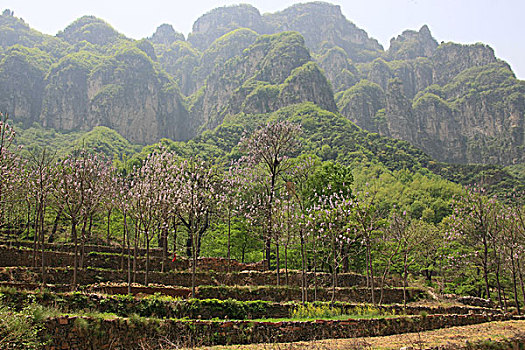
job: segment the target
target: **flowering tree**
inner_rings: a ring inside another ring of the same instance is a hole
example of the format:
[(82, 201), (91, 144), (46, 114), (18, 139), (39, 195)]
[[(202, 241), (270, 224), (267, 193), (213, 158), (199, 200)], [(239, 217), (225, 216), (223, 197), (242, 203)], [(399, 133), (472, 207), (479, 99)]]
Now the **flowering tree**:
[[(288, 213), (287, 217), (291, 222), (291, 226), (295, 229), (300, 241), (301, 263), (301, 298), (303, 304), (308, 300), (307, 289), (306, 269), (307, 257), (307, 242), (309, 210), (311, 209), (312, 201), (312, 181), (315, 168), (319, 166), (320, 161), (316, 158), (309, 155), (299, 156), (294, 164), (284, 175), (286, 182), (287, 199), (291, 202), (287, 204)], [(289, 221), (287, 222), (287, 229), (290, 225)]]
[(42, 284), (45, 285), (45, 268), (44, 241), (45, 237), (44, 220), (45, 211), (49, 201), (53, 188), (53, 180), (56, 175), (56, 170), (54, 154), (50, 154), (45, 148), (40, 152), (30, 152), (30, 160), (26, 167), (28, 175), (27, 177), (28, 183), (28, 190), (34, 198), (36, 207), (35, 224), (34, 247), (33, 257), (35, 268), (36, 266), (37, 237), (40, 235), (41, 252), (41, 270)]
[(288, 271), (288, 249), (291, 241), (295, 235), (296, 227), (296, 223), (295, 221), (297, 208), (292, 196), (292, 184), (288, 181), (286, 188), (275, 198), (275, 202), (272, 208), (273, 212), (272, 214), (273, 220), (272, 239), (274, 240), (276, 248), (277, 283), (277, 285), (280, 285), (280, 246), (284, 245), (285, 273), (285, 284), (289, 284)]
[(85, 242), (91, 237), (92, 231), (93, 216), (103, 208), (103, 203), (108, 200), (109, 189), (107, 185), (110, 180), (114, 170), (112, 164), (104, 156), (93, 153), (88, 153), (84, 151), (82, 157), (86, 158), (83, 164), (85, 168), (83, 178), (84, 183), (83, 188), (85, 190), (83, 195), (82, 218), (81, 241), (82, 244), (80, 266), (82, 269), (85, 255)]
[(260, 167), (266, 176), (261, 178), (264, 180), (264, 195), (262, 203), (266, 218), (265, 229), (265, 251), (267, 266), (269, 270), (271, 262), (272, 216), (272, 210), (276, 189), (280, 175), (290, 164), (288, 157), (298, 149), (299, 145), (298, 137), (300, 133), (301, 129), (300, 125), (285, 121), (278, 121), (276, 122), (270, 122), (254, 131), (251, 135), (245, 135), (240, 142), (241, 147), (247, 154), (246, 158), (252, 167)]
[(123, 213), (123, 246), (125, 245), (127, 252), (127, 280), (128, 294), (131, 294), (131, 254), (130, 235), (128, 223), (128, 213), (131, 207), (130, 189), (131, 181), (131, 175), (118, 172), (114, 172), (113, 175), (114, 202), (115, 207)]
[[(490, 204), (495, 207), (491, 212), (491, 217), (488, 224), (490, 248), (490, 253), (492, 260), (492, 265), (495, 274), (498, 300), (499, 306), (504, 307), (507, 311), (507, 301), (504, 284), (502, 283), (502, 279), (505, 269), (506, 249), (510, 247), (512, 251), (513, 249), (512, 245), (516, 242), (514, 239), (510, 239), (514, 233), (511, 227), (513, 226), (512, 219), (514, 215), (513, 208), (511, 207), (507, 208), (496, 201), (495, 197), (489, 199)], [(510, 237), (507, 237), (508, 231), (510, 231)]]
[(523, 217), (520, 217), (520, 211), (512, 207), (507, 207), (502, 210), (498, 216), (498, 221), (501, 225), (503, 234), (501, 235), (500, 239), (505, 251), (505, 256), (508, 268), (512, 277), (512, 283), (514, 298), (518, 314), (521, 314), (518, 291), (518, 277), (521, 277), (522, 294), (523, 292), (523, 280), (520, 269), (520, 256), (524, 253), (523, 236)]
[(228, 273), (230, 269), (231, 253), (231, 232), (232, 216), (241, 212), (243, 203), (242, 196), (245, 192), (247, 188), (246, 184), (246, 180), (248, 177), (247, 169), (241, 167), (239, 163), (231, 163), (224, 177), (222, 178), (221, 191), (218, 198), (218, 208), (220, 213), (226, 218), (227, 224), (227, 247)]
[(525, 253), (525, 215), (523, 203), (524, 198), (522, 193), (519, 198), (520, 199), (517, 205), (514, 206), (514, 216), (516, 219), (515, 224), (515, 228), (517, 237), (519, 244), (518, 248), (516, 252), (517, 260), (517, 269), (520, 282), (524, 308), (525, 306), (525, 286), (523, 272), (525, 267), (522, 258)]
[(332, 297), (331, 301), (333, 304), (335, 297), (335, 289), (337, 286), (337, 271), (345, 256), (344, 244), (349, 244), (357, 239), (356, 233), (357, 231), (352, 218), (355, 204), (352, 198), (346, 197), (342, 192), (325, 195), (318, 195), (318, 201), (313, 207), (310, 213), (308, 226), (312, 234), (318, 233), (320, 239), (328, 249), (329, 253), (327, 259), (332, 271)]
[(177, 214), (181, 222), (186, 228), (188, 232), (188, 251), (189, 255), (192, 259), (192, 297), (195, 297), (195, 282), (197, 258), (199, 254), (201, 239), (209, 227), (212, 216), (217, 209), (221, 180), (216, 168), (205, 162), (199, 159), (192, 158), (183, 161), (173, 170), (173, 185), (176, 190), (174, 203), (177, 210)]
[[(150, 243), (159, 224), (158, 219), (167, 202), (170, 195), (167, 184), (168, 178), (168, 164), (171, 159), (171, 154), (164, 152), (162, 153), (149, 155), (140, 168), (136, 168), (132, 176), (133, 180), (131, 184), (129, 197), (131, 201), (132, 213), (136, 221), (135, 244), (135, 255), (134, 264), (136, 267), (136, 251), (139, 232), (143, 233), (146, 244), (146, 260), (145, 283), (148, 286), (149, 268), (149, 259)], [(167, 225), (169, 223), (165, 222), (161, 224)]]
[(6, 200), (13, 191), (13, 187), (19, 167), (18, 168), (17, 156), (10, 149), (15, 137), (15, 132), (8, 122), (8, 115), (0, 113), (0, 226), (3, 226), (4, 216), (4, 207)]
[(58, 163), (57, 175), (53, 184), (54, 188), (54, 195), (57, 201), (60, 201), (64, 209), (64, 213), (69, 217), (71, 225), (71, 235), (74, 245), (74, 268), (72, 286), (76, 290), (78, 269), (78, 242), (77, 225), (84, 219), (84, 229), (87, 218), (92, 211), (98, 204), (102, 197), (99, 180), (104, 177), (108, 166), (107, 162), (100, 157), (81, 150), (70, 155)]

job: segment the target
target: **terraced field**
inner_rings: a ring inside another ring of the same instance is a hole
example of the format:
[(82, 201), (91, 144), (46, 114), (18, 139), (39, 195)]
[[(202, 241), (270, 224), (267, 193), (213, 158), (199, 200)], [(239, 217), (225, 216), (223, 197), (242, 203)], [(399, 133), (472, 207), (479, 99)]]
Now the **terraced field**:
[[(437, 300), (424, 289), (412, 287), (407, 290), (409, 304), (403, 308), (403, 289), (392, 282), (382, 290), (375, 290), (376, 299), (382, 295), (382, 305), (371, 305), (371, 295), (364, 276), (340, 273), (332, 304), (331, 275), (326, 273), (308, 273), (308, 303), (302, 304), (301, 273), (297, 271), (282, 272), (278, 283), (276, 271), (263, 272), (258, 264), (229, 263), (224, 259), (201, 259), (198, 266), (196, 298), (190, 298), (191, 274), (186, 259), (163, 260), (160, 251), (154, 250), (149, 268), (149, 285), (139, 284), (144, 278), (144, 261), (138, 258), (134, 272), (127, 272), (127, 258), (118, 248), (86, 247), (83, 266), (78, 273), (78, 290), (71, 293), (72, 255), (68, 246), (47, 246), (45, 253), (45, 286), (42, 290), (42, 269), (38, 267), (40, 256), (34, 260), (28, 243), (11, 244), (0, 246), (0, 298), (5, 319), (31, 314), (40, 344), (46, 349), (174, 349), (184, 347), (217, 346), (246, 346), (252, 344), (247, 348), (296, 348), (341, 349), (398, 348), (402, 345), (413, 345), (417, 337), (435, 340), (418, 343), (423, 348), (446, 342), (447, 334), (456, 340), (459, 329), (472, 329), (472, 334), (489, 331), (499, 343), (504, 344), (503, 338), (512, 340), (509, 344), (522, 343), (525, 322), (488, 305), (471, 306), (452, 301)], [(473, 335), (474, 342), (480, 340)]]

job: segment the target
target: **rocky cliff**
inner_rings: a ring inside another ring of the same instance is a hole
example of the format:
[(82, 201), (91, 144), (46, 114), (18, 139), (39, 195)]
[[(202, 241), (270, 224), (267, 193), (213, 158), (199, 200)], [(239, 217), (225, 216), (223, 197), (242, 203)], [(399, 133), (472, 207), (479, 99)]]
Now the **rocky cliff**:
[[(11, 118), (26, 125), (38, 122), (44, 126), (66, 131), (77, 130), (89, 130), (96, 126), (106, 126), (116, 130), (131, 141), (139, 143), (152, 143), (163, 137), (187, 140), (192, 134), (188, 127), (189, 114), (175, 80), (157, 67), (155, 50), (149, 41), (134, 41), (123, 36), (102, 20), (89, 16), (78, 19), (52, 39), (33, 31), (10, 13), (3, 13), (2, 24), (8, 28), (21, 28), (20, 42), (26, 45), (6, 46), (0, 61), (0, 109), (10, 114)], [(5, 34), (3, 45), (12, 44)], [(0, 30), (4, 35), (8, 29)]]
[(125, 37), (103, 20), (90, 16), (81, 17), (55, 36), (44, 35), (34, 30), (7, 9), (0, 18), (0, 109), (27, 126), (35, 122), (61, 130), (88, 130), (99, 124), (113, 128), (133, 142), (148, 143), (164, 137), (181, 140), (193, 137), (202, 130), (217, 127), (227, 115), (268, 113), (293, 104), (309, 101), (326, 110), (338, 112), (366, 130), (408, 141), (439, 160), (464, 163), (469, 162), (511, 164), (524, 162), (525, 83), (517, 79), (508, 65), (496, 57), (492, 48), (482, 44), (466, 45), (437, 42), (426, 25), (417, 30), (407, 30), (392, 39), (387, 51), (343, 15), (340, 6), (319, 2), (294, 5), (280, 12), (263, 14), (251, 5), (226, 6), (213, 10), (198, 19), (187, 39), (168, 24), (162, 24), (148, 39), (136, 40)]
[(279, 34), (259, 36), (255, 42), (243, 51), (241, 55), (233, 57), (223, 65), (219, 66), (209, 75), (202, 90), (198, 92), (192, 110), (194, 117), (200, 116), (204, 117), (203, 124), (205, 128), (213, 128), (220, 124), (226, 115), (233, 115), (242, 112), (255, 114), (271, 112), (290, 104), (308, 101), (313, 102), (325, 109), (333, 111), (337, 109), (329, 83), (316, 63), (312, 59), (301, 35), (295, 32), (285, 32)]
[[(362, 92), (360, 83), (337, 95), (337, 102), (341, 113), (367, 130), (379, 132), (383, 135), (406, 140), (419, 147), (435, 158), (446, 162), (512, 164), (525, 162), (525, 155), (523, 150), (524, 128), (524, 82), (517, 80), (508, 65), (495, 57), (492, 49), (484, 44), (464, 45), (445, 43), (438, 46), (425, 26), (418, 32), (408, 30), (391, 42), (391, 47), (383, 56), (370, 63), (358, 65), (359, 77), (377, 84), (373, 94)], [(374, 106), (369, 108), (361, 106)]]

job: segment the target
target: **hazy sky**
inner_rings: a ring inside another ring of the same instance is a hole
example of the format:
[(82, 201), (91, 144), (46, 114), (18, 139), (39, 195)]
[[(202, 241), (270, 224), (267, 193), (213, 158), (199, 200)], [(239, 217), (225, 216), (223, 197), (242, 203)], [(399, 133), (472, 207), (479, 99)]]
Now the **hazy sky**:
[[(463, 43), (483, 42), (494, 48), (496, 55), (510, 63), (518, 78), (525, 79), (525, 0), (333, 0), (328, 2), (340, 5), (345, 16), (382, 44), (387, 50), (390, 38), (399, 35), (404, 29), (419, 29), (423, 24), (427, 24), (436, 40)], [(175, 29), (187, 35), (191, 30), (192, 24), (199, 16), (216, 7), (244, 2), (251, 4), (258, 8), (262, 13), (279, 11), (293, 4), (307, 1), (279, 0), (248, 0), (244, 1), (226, 0), (93, 0), (86, 1), (68, 0), (0, 0), (0, 10), (8, 8), (15, 11), (15, 16), (23, 18), (30, 26), (44, 33), (55, 34), (81, 15), (94, 15), (107, 21), (117, 30), (132, 38), (139, 38), (150, 36), (159, 24), (166, 23), (172, 24)]]

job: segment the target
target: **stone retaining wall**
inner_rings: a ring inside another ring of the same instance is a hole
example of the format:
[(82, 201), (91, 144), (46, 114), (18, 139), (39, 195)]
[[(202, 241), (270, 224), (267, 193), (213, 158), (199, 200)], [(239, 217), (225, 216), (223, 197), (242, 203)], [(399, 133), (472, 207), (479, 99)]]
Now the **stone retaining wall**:
[[(293, 301), (301, 300), (301, 289), (297, 287), (283, 287), (261, 286), (256, 287), (244, 286), (236, 286), (224, 288), (220, 286), (201, 286), (197, 288), (197, 297), (203, 299), (214, 298), (224, 300), (229, 298), (243, 301), (256, 300), (272, 301), (276, 302)], [(340, 287), (335, 289), (335, 301), (348, 302), (368, 303), (372, 302), (370, 289), (365, 287)], [(399, 288), (388, 288), (384, 290), (383, 303), (388, 304), (403, 303), (403, 290)], [(317, 288), (316, 296), (314, 300), (314, 289), (310, 288), (307, 290), (309, 296), (308, 301), (332, 301), (332, 288)], [(407, 302), (423, 299), (427, 296), (424, 290), (413, 288), (407, 289)], [(379, 299), (380, 290), (376, 288), (375, 293), (376, 303)]]
[[(250, 285), (257, 286), (277, 284), (276, 271), (245, 271), (228, 273), (211, 271), (197, 272), (196, 277), (197, 285)], [(77, 281), (81, 285), (87, 285), (104, 282), (127, 282), (127, 271), (120, 271), (112, 269), (98, 269), (89, 267), (78, 271)], [(11, 282), (23, 282), (33, 283), (41, 281), (39, 268), (18, 267), (14, 266), (6, 268), (0, 268), (0, 281)], [(149, 271), (149, 283), (191, 287), (191, 271), (179, 271), (162, 273), (155, 271)], [(53, 284), (68, 284), (72, 282), (73, 268), (70, 266), (66, 268), (46, 268), (46, 283)], [(338, 286), (343, 287), (362, 286), (366, 284), (366, 278), (361, 275), (350, 273), (346, 274), (338, 274)], [(307, 273), (306, 277), (310, 286), (314, 286), (314, 280), (317, 280), (317, 285), (321, 287), (331, 287), (332, 277), (329, 273)], [(301, 273), (297, 271), (290, 271), (289, 276), (289, 285), (298, 287), (301, 285)], [(138, 271), (134, 282), (140, 283), (144, 282), (144, 272)], [(281, 286), (285, 283), (284, 273), (280, 275)]]
[[(264, 262), (252, 263), (241, 263), (233, 259), (229, 261), (224, 258), (208, 258), (204, 257), (198, 259), (197, 268), (203, 271), (214, 271), (218, 272), (237, 271), (264, 271)], [(90, 251), (86, 249), (86, 253), (84, 259), (84, 266), (88, 267), (119, 270), (127, 268), (127, 251), (123, 256), (120, 252), (109, 252)], [(5, 267), (23, 266), (30, 267), (33, 263), (33, 250), (27, 247), (9, 247), (4, 245), (0, 245), (0, 266)], [(54, 251), (48, 250), (44, 251), (45, 266), (49, 267), (61, 267), (74, 265), (74, 254), (67, 249), (64, 251)], [(188, 270), (190, 266), (190, 260), (179, 256), (174, 263), (172, 260), (172, 255), (164, 261), (165, 271)], [(149, 268), (150, 271), (161, 271), (162, 261), (162, 257), (158, 254), (150, 255)], [(146, 259), (143, 254), (138, 254), (137, 263), (137, 270), (145, 270)], [(38, 267), (41, 263), (41, 252), (39, 251), (36, 258)], [(133, 264), (133, 255), (130, 262)]]
[[(86, 244), (84, 248), (86, 252), (95, 252), (115, 254), (120, 254), (122, 251), (122, 247), (118, 245), (113, 245), (109, 246), (105, 245), (90, 245)], [(58, 252), (74, 252), (74, 243), (44, 243), (45, 250), (48, 250)], [(9, 247), (23, 247), (33, 249), (33, 242), (27, 241), (7, 241), (3, 240), (2, 244)], [(150, 256), (162, 257), (162, 250), (159, 248), (150, 248)], [(138, 255), (145, 255), (147, 250), (143, 248), (138, 248)]]
[(432, 315), (424, 317), (402, 317), (382, 319), (352, 319), (337, 321), (321, 321), (301, 322), (297, 321), (283, 322), (223, 321), (180, 321), (168, 320), (164, 321), (143, 319), (125, 319), (119, 318), (106, 320), (89, 318), (63, 317), (48, 320), (41, 335), (50, 337), (52, 343), (46, 348), (52, 350), (63, 350), (72, 349), (85, 350), (110, 348), (130, 349), (141, 349), (147, 344), (149, 349), (157, 349), (169, 342), (176, 346), (196, 346), (307, 341), (322, 339), (379, 336), (413, 332), (418, 332), (448, 327), (476, 324), (485, 322), (507, 320), (511, 316), (495, 315)]

